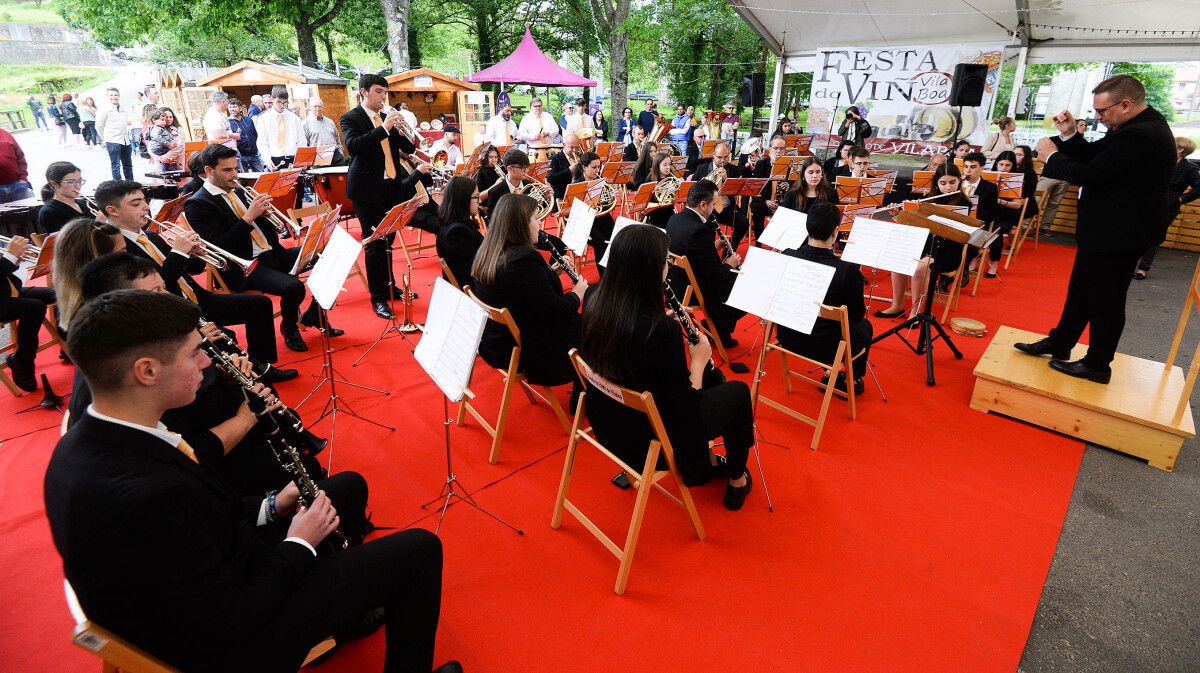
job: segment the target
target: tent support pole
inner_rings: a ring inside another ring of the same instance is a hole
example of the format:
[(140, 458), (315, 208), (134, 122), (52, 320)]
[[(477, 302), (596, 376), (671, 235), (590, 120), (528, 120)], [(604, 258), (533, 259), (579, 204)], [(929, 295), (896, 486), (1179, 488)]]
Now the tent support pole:
[(770, 121), (769, 119), (767, 138), (772, 137), (777, 127), (780, 111), (782, 88), (786, 65), (785, 56), (781, 54), (777, 62), (775, 72), (772, 95)]
[(1019, 94), (1023, 84), (1027, 63), (1028, 47), (1022, 46), (1019, 50), (1018, 59), (1006, 115), (1010, 117), (1015, 117)]

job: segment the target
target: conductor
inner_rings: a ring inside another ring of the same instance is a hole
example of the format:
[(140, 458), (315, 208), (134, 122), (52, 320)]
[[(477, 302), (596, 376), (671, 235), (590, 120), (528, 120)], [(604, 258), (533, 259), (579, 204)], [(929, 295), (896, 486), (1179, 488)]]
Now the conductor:
[[(1016, 349), (1034, 356), (1051, 355), (1050, 367), (1066, 374), (1106, 385), (1111, 379), (1111, 365), (1124, 326), (1126, 295), (1140, 254), (1163, 241), (1169, 222), (1166, 191), (1175, 162), (1173, 134), (1161, 114), (1147, 104), (1144, 86), (1130, 75), (1118, 75), (1102, 81), (1092, 92), (1096, 117), (1110, 129), (1104, 138), (1090, 144), (1076, 129), (1076, 121), (1068, 110), (1054, 117), (1060, 136), (1040, 139), (1035, 150), (1046, 161), (1042, 175), (1080, 185), (1076, 234), (1077, 250), (1060, 319), (1047, 338), (1033, 343), (1015, 343)], [(1086, 326), (1090, 326), (1090, 346), (1081, 360), (1069, 361), (1070, 354)]]

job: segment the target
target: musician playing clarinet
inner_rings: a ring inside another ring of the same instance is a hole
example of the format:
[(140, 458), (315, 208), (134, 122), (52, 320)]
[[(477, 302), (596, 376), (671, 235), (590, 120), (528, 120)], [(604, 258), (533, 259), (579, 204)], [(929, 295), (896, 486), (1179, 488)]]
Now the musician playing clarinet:
[[(668, 236), (654, 226), (630, 226), (619, 232), (611, 244), (609, 270), (595, 292), (590, 294), (583, 312), (580, 355), (598, 374), (623, 387), (652, 393), (673, 447), (676, 461), (685, 485), (696, 486), (715, 479), (725, 479), (724, 506), (739, 511), (751, 489), (751, 480), (745, 464), (754, 441), (752, 410), (748, 386), (742, 381), (726, 381), (710, 366), (712, 347), (703, 333), (694, 333), (695, 342), (685, 347), (680, 325), (665, 312), (663, 287), (667, 274)], [(626, 408), (589, 384), (585, 404), (587, 415), (599, 441), (634, 468), (641, 470), (652, 433), (644, 415)], [(722, 436), (725, 456), (714, 455), (707, 442)]]

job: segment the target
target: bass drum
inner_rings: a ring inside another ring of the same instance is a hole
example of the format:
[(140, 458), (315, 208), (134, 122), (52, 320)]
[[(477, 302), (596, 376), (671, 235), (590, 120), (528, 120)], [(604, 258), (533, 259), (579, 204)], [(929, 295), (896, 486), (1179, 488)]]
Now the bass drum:
[(958, 138), (968, 138), (975, 130), (978, 123), (978, 114), (974, 108), (963, 108), (959, 118), (958, 110), (947, 107), (934, 107), (918, 106), (912, 111), (910, 133), (911, 139), (933, 142), (946, 142)]

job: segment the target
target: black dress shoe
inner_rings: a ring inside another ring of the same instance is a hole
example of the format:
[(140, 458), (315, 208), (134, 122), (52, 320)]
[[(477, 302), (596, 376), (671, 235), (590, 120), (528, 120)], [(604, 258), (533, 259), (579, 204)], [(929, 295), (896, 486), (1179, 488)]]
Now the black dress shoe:
[(33, 361), (26, 362), (20, 361), (14, 358), (13, 354), (6, 355), (6, 362), (10, 370), (12, 380), (18, 387), (27, 392), (35, 392), (38, 388)]
[(452, 660), (436, 669), (433, 673), (463, 673), (463, 669), (460, 663)]
[(1029, 355), (1038, 356), (1051, 355), (1054, 360), (1067, 360), (1070, 356), (1070, 350), (1057, 349), (1048, 337), (1035, 342), (1029, 343), (1015, 343), (1014, 347), (1019, 351)]
[(259, 381), (267, 385), (288, 381), (298, 377), (298, 369), (282, 369), (272, 366), (259, 377)]
[(738, 346), (739, 342), (731, 336), (725, 336), (720, 338), (722, 343), (727, 349), (730, 349)]
[(365, 637), (373, 633), (383, 625), (385, 620), (385, 611), (383, 607), (372, 610), (366, 611), (338, 629), (333, 635), (334, 639), (340, 644)]
[[(304, 326), (316, 328), (323, 331), (319, 314), (313, 315), (307, 312), (299, 318), (299, 323)], [(329, 335), (332, 337), (338, 337), (343, 335), (345, 331), (332, 326), (327, 317), (325, 321), (329, 327)]]
[(380, 300), (372, 300), (372, 307), (375, 314), (379, 317), (386, 320), (391, 320), (395, 317), (386, 301)]
[(67, 364), (73, 364), (73, 362), (64, 350), (60, 350), (58, 357), (60, 360)]
[(1082, 360), (1074, 361), (1067, 361), (1063, 359), (1052, 359), (1049, 364), (1051, 368), (1068, 375), (1102, 384), (1106, 384), (1110, 382), (1111, 376), (1111, 369), (1096, 369), (1085, 364)]
[(737, 511), (741, 509), (748, 495), (752, 489), (752, 481), (748, 471), (744, 473), (746, 481), (745, 485), (741, 487), (735, 487), (731, 485), (727, 485), (724, 497), (723, 503), (726, 508), (732, 511)]
[(292, 326), (290, 327), (281, 327), (281, 333), (284, 339), (285, 346), (290, 350), (296, 352), (305, 352), (309, 349), (300, 334), (298, 327)]

